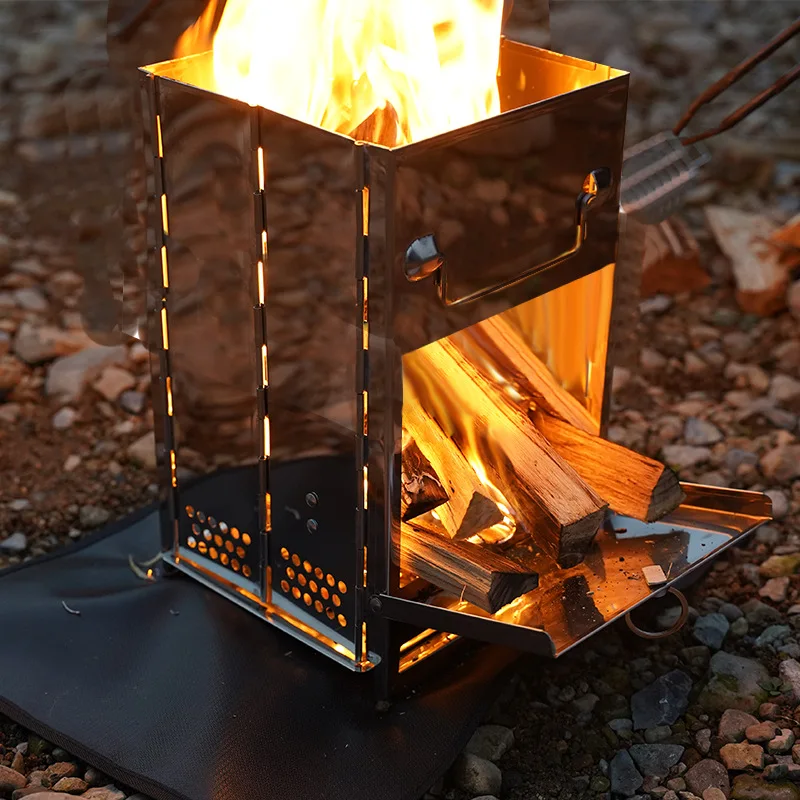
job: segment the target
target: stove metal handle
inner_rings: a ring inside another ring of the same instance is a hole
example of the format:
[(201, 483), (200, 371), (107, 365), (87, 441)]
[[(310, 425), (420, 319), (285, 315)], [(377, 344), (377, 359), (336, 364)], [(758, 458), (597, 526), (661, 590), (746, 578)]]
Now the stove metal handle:
[(576, 199), (576, 233), (575, 242), (572, 247), (546, 262), (538, 264), (508, 281), (482, 289), (457, 299), (450, 299), (447, 290), (447, 258), (439, 249), (433, 234), (428, 234), (413, 241), (406, 250), (404, 268), (406, 278), (412, 282), (420, 281), (432, 275), (436, 276), (437, 285), (439, 296), (445, 306), (452, 307), (465, 304), (520, 284), (534, 275), (558, 265), (579, 252), (588, 235), (586, 211), (591, 207), (603, 205), (613, 194), (614, 187), (613, 174), (609, 168), (603, 167), (591, 171), (584, 180), (581, 192)]
[(633, 633), (642, 638), (650, 640), (655, 640), (665, 638), (678, 632), (683, 626), (688, 618), (689, 610), (688, 602), (682, 592), (674, 587), (669, 587), (666, 591), (676, 597), (680, 603), (681, 611), (678, 619), (669, 629), (659, 632), (646, 631), (638, 627), (633, 621), (629, 611), (625, 616), (625, 620), (628, 627)]

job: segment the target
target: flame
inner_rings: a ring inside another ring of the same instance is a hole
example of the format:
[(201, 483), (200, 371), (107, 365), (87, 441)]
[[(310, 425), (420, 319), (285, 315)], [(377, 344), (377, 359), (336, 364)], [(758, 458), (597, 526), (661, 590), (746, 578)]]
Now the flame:
[(211, 0), (202, 15), (181, 37), (174, 52), (177, 58), (213, 49), (213, 77), (211, 90), (337, 132), (391, 146), (417, 141), (500, 113), (497, 73), (504, 0), (280, 0), (226, 0)]

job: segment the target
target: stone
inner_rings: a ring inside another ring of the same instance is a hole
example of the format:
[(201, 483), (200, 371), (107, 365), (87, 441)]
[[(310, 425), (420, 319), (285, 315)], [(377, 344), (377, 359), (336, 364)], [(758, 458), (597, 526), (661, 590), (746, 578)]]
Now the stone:
[(790, 684), (791, 688), (792, 699), (797, 703), (800, 702), (800, 663), (792, 658), (781, 661), (778, 668), (780, 677), (784, 683)]
[(737, 743), (733, 744), (726, 744), (720, 750), (720, 757), (728, 770), (737, 771), (742, 771), (749, 768), (762, 769), (764, 765), (765, 755), (762, 747), (756, 744), (742, 743)]
[(710, 787), (702, 793), (702, 800), (727, 800), (727, 796), (725, 792), (718, 788), (714, 787)]
[(640, 364), (643, 370), (651, 372), (663, 370), (667, 363), (667, 359), (660, 353), (656, 349), (646, 347), (642, 349), (640, 356)]
[(764, 630), (755, 640), (755, 646), (760, 648), (763, 647), (773, 647), (782, 642), (791, 632), (791, 627), (787, 625), (771, 625)]
[(81, 463), (81, 458), (76, 454), (70, 454), (65, 460), (63, 467), (64, 472), (71, 472), (75, 470)]
[(473, 734), (465, 748), (465, 752), (471, 753), (485, 759), (494, 762), (498, 761), (514, 744), (514, 735), (512, 729), (499, 725), (481, 725)]
[(598, 695), (589, 692), (572, 701), (571, 705), (574, 711), (578, 714), (591, 714), (600, 699)]
[(762, 576), (770, 578), (790, 576), (800, 569), (800, 553), (793, 553), (784, 555), (773, 555), (766, 559), (760, 566), (759, 571)]
[(720, 441), (724, 438), (722, 431), (715, 425), (707, 421), (694, 417), (689, 417), (686, 421), (684, 431), (684, 439), (688, 445), (709, 445), (714, 444)]
[(711, 450), (707, 447), (701, 447), (689, 445), (668, 445), (663, 448), (663, 457), (667, 464), (678, 470), (692, 467), (703, 463), (709, 460), (711, 456)]
[(672, 729), (667, 725), (659, 725), (645, 730), (645, 741), (650, 744), (654, 744), (668, 740), (672, 735)]
[(95, 768), (90, 766), (86, 770), (83, 777), (84, 779), (90, 787), (99, 787), (108, 784), (108, 778), (106, 775)]
[(789, 513), (790, 509), (790, 502), (786, 495), (782, 490), (776, 489), (770, 489), (764, 493), (770, 498), (772, 505), (772, 513), (775, 519), (781, 519)]
[(772, 781), (777, 781), (785, 779), (789, 776), (789, 765), (782, 763), (768, 764), (763, 771), (762, 776), (765, 780)]
[(156, 466), (155, 438), (153, 433), (149, 432), (131, 444), (127, 450), (127, 457), (134, 463), (147, 469), (154, 470)]
[(109, 511), (101, 507), (90, 505), (86, 505), (80, 508), (79, 516), (80, 524), (84, 529), (89, 529), (98, 527), (109, 521), (111, 515)]
[(782, 617), (779, 611), (773, 607), (766, 604), (756, 598), (753, 598), (742, 605), (742, 610), (748, 623), (756, 627), (761, 627), (782, 621)]
[(732, 800), (800, 800), (800, 788), (790, 783), (769, 783), (753, 775), (740, 775), (735, 778), (731, 795)]
[(145, 396), (143, 392), (131, 390), (128, 390), (121, 393), (118, 400), (120, 407), (129, 413), (137, 415), (143, 411), (145, 404)]
[(122, 344), (114, 347), (95, 346), (58, 359), (49, 368), (45, 383), (45, 393), (49, 396), (61, 397), (65, 402), (70, 402), (78, 398), (86, 385), (106, 366), (124, 362), (127, 350)]
[(766, 452), (760, 459), (760, 467), (765, 477), (772, 481), (783, 484), (787, 483), (800, 476), (800, 445), (781, 445)]
[(17, 751), (14, 755), (11, 765), (10, 765), (12, 769), (24, 774), (24, 768), (25, 766), (23, 753)]
[(727, 771), (724, 766), (714, 759), (703, 759), (690, 768), (684, 776), (688, 789), (697, 795), (702, 795), (708, 788), (715, 788), (720, 790), (726, 795), (730, 792), (730, 786)]
[(64, 777), (75, 777), (78, 773), (78, 768), (74, 763), (67, 761), (59, 761), (46, 768), (45, 772), (45, 776), (52, 784)]
[(775, 720), (781, 714), (780, 707), (777, 703), (767, 702), (760, 705), (758, 712), (760, 717), (765, 720)]
[(777, 374), (772, 377), (768, 395), (778, 403), (790, 402), (800, 397), (800, 381), (787, 375)]
[(6, 403), (4, 404), (0, 404), (0, 422), (12, 425), (16, 423), (21, 413), (21, 406), (16, 403)]
[(630, 797), (643, 785), (643, 778), (637, 769), (629, 752), (625, 750), (619, 750), (609, 764), (609, 779), (612, 793)]
[(76, 777), (69, 777), (65, 778), (62, 778), (52, 787), (54, 791), (62, 792), (70, 794), (78, 794), (82, 793), (88, 789), (88, 784), (80, 778)]
[(79, 413), (73, 408), (66, 405), (53, 415), (51, 422), (52, 425), (55, 430), (65, 430), (71, 427), (77, 418)]
[(736, 605), (732, 603), (726, 602), (719, 607), (718, 611), (724, 615), (730, 622), (734, 622), (743, 616), (743, 611)]
[(699, 752), (704, 755), (708, 754), (711, 748), (711, 739), (712, 733), (710, 729), (704, 728), (696, 733), (695, 738), (696, 745)]
[[(467, 793), (472, 797), (483, 795), (498, 795), (502, 785), (502, 774), (499, 768), (492, 762), (470, 753), (462, 753), (458, 758), (452, 768), (451, 777), (456, 787)], [(94, 800), (106, 800), (105, 798), (95, 797)], [(97, 792), (102, 790), (94, 789), (89, 791)]]
[(754, 724), (748, 727), (745, 732), (745, 736), (749, 742), (753, 743), (762, 744), (769, 742), (780, 730), (778, 726), (773, 721), (765, 721)]
[(684, 778), (679, 776), (679, 777), (672, 778), (665, 783), (668, 789), (674, 792), (683, 791), (686, 789), (686, 783)]
[(768, 680), (769, 674), (763, 665), (754, 660), (719, 651), (711, 658), (710, 665), (711, 678), (701, 692), (697, 702), (708, 711), (721, 713), (728, 709), (736, 709), (748, 712), (755, 711), (767, 698), (767, 692), (760, 686)]
[(40, 312), (44, 312), (48, 310), (48, 304), (47, 300), (38, 288), (30, 287), (17, 289), (14, 293), (14, 299), (17, 307), (27, 311)]
[(756, 540), (760, 543), (770, 546), (776, 545), (781, 540), (781, 534), (774, 526), (768, 525), (761, 525), (756, 533)]
[(633, 724), (632, 720), (625, 718), (611, 719), (607, 724), (617, 735), (623, 733), (633, 731)]
[(688, 699), (692, 686), (692, 681), (688, 674), (679, 670), (672, 670), (637, 692), (631, 697), (631, 708), (635, 730), (641, 730), (663, 724), (671, 725), (688, 709)]
[(23, 788), (27, 784), (27, 779), (24, 775), (9, 767), (0, 765), (0, 792), (11, 792), (17, 789)]
[[(12, 794), (12, 798), (18, 797), (33, 796), (34, 800), (75, 800), (75, 795), (69, 794), (64, 792), (58, 791), (43, 790), (41, 786), (29, 787), (35, 790), (29, 792), (25, 789), (16, 791)], [(16, 792), (20, 792), (19, 796)]]
[(93, 388), (106, 399), (111, 402), (116, 401), (122, 393), (133, 388), (137, 382), (136, 378), (128, 371), (115, 366), (109, 366), (104, 369), (99, 379), (93, 384)]
[(782, 602), (786, 597), (790, 582), (790, 578), (786, 576), (769, 579), (759, 591), (759, 596), (763, 597), (777, 603)]
[(651, 776), (664, 779), (669, 773), (671, 767), (678, 763), (684, 751), (684, 746), (673, 744), (633, 744), (628, 751), (640, 773), (645, 776)]
[(25, 362), (32, 365), (40, 364), (61, 356), (72, 354), (94, 345), (87, 335), (81, 331), (66, 331), (50, 326), (37, 326), (27, 322), (23, 322), (17, 332), (14, 342), (14, 353)]
[(778, 735), (768, 742), (767, 747), (768, 752), (774, 755), (778, 755), (791, 752), (793, 746), (795, 742), (795, 734), (789, 729), (782, 729)]
[(82, 798), (89, 798), (89, 800), (125, 800), (126, 794), (111, 783), (102, 787), (93, 788), (89, 789), (82, 794)]
[(719, 650), (729, 630), (730, 624), (727, 618), (722, 613), (713, 613), (698, 617), (693, 628), (693, 635), (696, 640), (714, 650)]
[(599, 775), (593, 778), (590, 783), (590, 790), (595, 793), (607, 792), (610, 787), (610, 781), (605, 776)]
[(24, 552), (27, 547), (27, 538), (25, 534), (21, 532), (15, 532), (8, 537), (0, 541), (0, 552), (14, 555)]

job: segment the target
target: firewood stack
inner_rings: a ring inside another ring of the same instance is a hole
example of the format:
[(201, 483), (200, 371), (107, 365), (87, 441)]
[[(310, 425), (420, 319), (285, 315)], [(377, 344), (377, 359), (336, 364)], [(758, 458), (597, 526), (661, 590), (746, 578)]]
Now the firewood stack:
[[(597, 436), (597, 424), (576, 399), (557, 383), (547, 368), (532, 354), (509, 324), (496, 316), (460, 334), (438, 341), (404, 357), (402, 524), (398, 547), (401, 567), (442, 589), (491, 613), (538, 585), (536, 572), (502, 553), (506, 540), (515, 544), (527, 538), (560, 568), (570, 568), (582, 562), (609, 510), (647, 522), (655, 521), (676, 508), (685, 498), (677, 477), (667, 466)], [(476, 365), (476, 348), (493, 353), (493, 363), (514, 363), (514, 384), (495, 374), (491, 379)], [(520, 374), (528, 384), (519, 391)]]

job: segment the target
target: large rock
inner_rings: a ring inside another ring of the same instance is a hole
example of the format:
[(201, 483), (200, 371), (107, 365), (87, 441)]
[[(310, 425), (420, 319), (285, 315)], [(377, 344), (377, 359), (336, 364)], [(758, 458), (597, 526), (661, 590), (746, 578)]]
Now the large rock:
[(500, 792), (502, 781), (502, 775), (500, 769), (492, 762), (470, 753), (462, 753), (456, 761), (452, 769), (451, 777), (456, 786), (473, 797), (481, 795), (496, 795)]
[(634, 694), (631, 699), (631, 706), (634, 728), (638, 730), (649, 728), (664, 724), (671, 725), (685, 712), (688, 706), (688, 699), (692, 686), (691, 678), (686, 673), (679, 670), (672, 670), (654, 681), (643, 689)]
[(87, 383), (91, 382), (107, 365), (124, 363), (128, 351), (123, 344), (115, 347), (95, 346), (59, 359), (52, 364), (48, 372), (45, 384), (45, 391), (48, 396), (57, 396), (65, 402), (77, 400)]
[(154, 433), (148, 432), (129, 446), (127, 450), (127, 456), (133, 462), (147, 469), (153, 470), (157, 467), (156, 456), (156, 447)]
[(706, 790), (710, 788), (716, 788), (722, 791), (727, 796), (731, 790), (727, 771), (725, 767), (717, 761), (710, 759), (703, 759), (688, 770), (684, 776), (688, 789), (698, 796), (703, 796)]
[(786, 782), (778, 783), (769, 783), (757, 777), (750, 775), (741, 775), (735, 778), (731, 795), (732, 800), (800, 800), (800, 788), (791, 783)]
[(711, 678), (703, 689), (698, 700), (699, 704), (709, 711), (720, 713), (728, 709), (737, 709), (749, 712), (755, 711), (767, 698), (767, 692), (760, 686), (768, 680), (769, 674), (763, 665), (753, 660), (719, 651), (711, 659), (710, 664)]
[(737, 709), (727, 709), (722, 715), (719, 725), (718, 734), (721, 740), (725, 743), (735, 743), (743, 741), (745, 737), (745, 732), (750, 726), (758, 724), (758, 719), (752, 715)]
[(666, 777), (673, 766), (679, 762), (685, 748), (681, 745), (669, 744), (635, 744), (630, 747), (629, 752), (639, 771), (643, 776), (662, 778)]
[(512, 730), (506, 727), (498, 725), (483, 725), (476, 730), (466, 746), (465, 751), (493, 762), (497, 761), (514, 745), (514, 735)]
[(637, 769), (630, 754), (625, 749), (617, 752), (609, 764), (608, 771), (612, 793), (628, 797), (633, 796), (642, 785), (644, 781), (642, 776)]
[(782, 621), (782, 615), (777, 609), (764, 603), (756, 598), (752, 598), (746, 602), (741, 607), (746, 619), (749, 624), (759, 628)]

